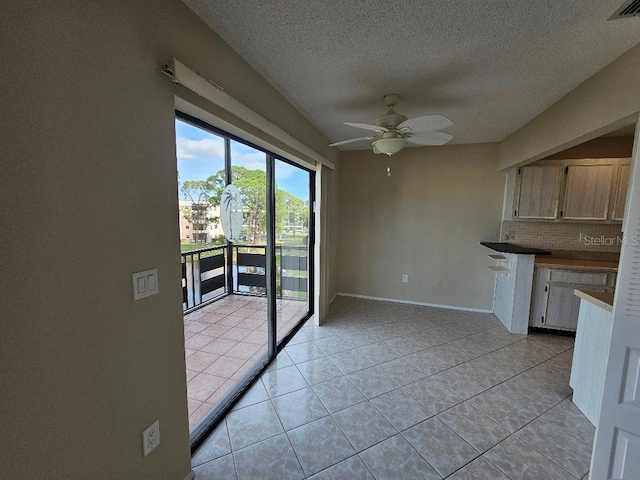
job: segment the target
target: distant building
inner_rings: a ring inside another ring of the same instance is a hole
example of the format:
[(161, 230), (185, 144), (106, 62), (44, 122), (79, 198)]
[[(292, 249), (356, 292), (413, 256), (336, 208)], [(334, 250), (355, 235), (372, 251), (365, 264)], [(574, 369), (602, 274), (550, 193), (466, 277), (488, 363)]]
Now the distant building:
[[(202, 220), (198, 219), (210, 219), (215, 217), (219, 217), (219, 207), (215, 207), (203, 204), (196, 204), (189, 200), (179, 200), (179, 219), (180, 237), (181, 241), (190, 243), (197, 242), (210, 242), (217, 236), (224, 235), (219, 221), (217, 222)], [(185, 216), (186, 211), (191, 213)], [(192, 219), (188, 221), (187, 217)]]

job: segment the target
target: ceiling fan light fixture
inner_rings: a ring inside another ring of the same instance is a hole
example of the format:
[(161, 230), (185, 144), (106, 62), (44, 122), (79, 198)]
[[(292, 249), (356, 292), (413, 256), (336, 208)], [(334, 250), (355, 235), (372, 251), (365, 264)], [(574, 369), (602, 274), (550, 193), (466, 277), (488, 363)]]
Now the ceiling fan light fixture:
[(372, 147), (375, 154), (382, 153), (391, 156), (400, 151), (407, 143), (424, 146), (437, 146), (446, 144), (452, 139), (453, 135), (438, 130), (450, 127), (454, 123), (444, 115), (433, 114), (420, 116), (409, 119), (404, 115), (395, 113), (394, 108), (399, 98), (398, 94), (389, 94), (384, 97), (385, 102), (389, 109), (387, 114), (375, 119), (375, 124), (364, 123), (344, 122), (349, 126), (375, 132), (373, 136), (356, 138), (333, 143), (329, 146), (340, 146), (367, 140), (373, 140)]
[(390, 156), (398, 152), (405, 146), (406, 142), (405, 138), (383, 138), (372, 143), (375, 153), (382, 153)]

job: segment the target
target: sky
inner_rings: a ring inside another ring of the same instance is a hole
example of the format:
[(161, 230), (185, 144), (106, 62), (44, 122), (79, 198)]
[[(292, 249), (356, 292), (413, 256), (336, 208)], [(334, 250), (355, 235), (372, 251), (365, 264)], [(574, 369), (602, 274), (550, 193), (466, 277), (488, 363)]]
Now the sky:
[[(179, 189), (185, 180), (204, 180), (224, 168), (224, 143), (223, 138), (176, 119), (176, 138), (179, 179)], [(281, 161), (276, 160), (275, 171), (276, 185), (280, 188), (305, 201), (309, 199), (309, 172)], [(241, 166), (251, 169), (266, 170), (266, 154), (240, 143), (231, 140), (231, 158), (233, 166)], [(184, 199), (182, 194), (179, 190), (180, 199)]]

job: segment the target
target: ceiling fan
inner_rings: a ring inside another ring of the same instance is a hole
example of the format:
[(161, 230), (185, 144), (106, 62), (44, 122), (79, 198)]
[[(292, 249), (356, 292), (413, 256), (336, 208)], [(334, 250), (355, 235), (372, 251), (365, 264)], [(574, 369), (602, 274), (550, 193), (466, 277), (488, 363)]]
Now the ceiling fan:
[(373, 140), (372, 145), (374, 154), (382, 153), (390, 156), (398, 152), (408, 143), (417, 145), (432, 146), (444, 145), (454, 137), (446, 132), (435, 131), (452, 126), (453, 122), (444, 115), (429, 115), (421, 116), (410, 119), (406, 116), (395, 112), (394, 108), (400, 97), (396, 94), (386, 94), (383, 99), (389, 108), (388, 112), (375, 120), (375, 125), (370, 124), (345, 122), (346, 125), (375, 132), (374, 136), (361, 137), (334, 143), (329, 146), (338, 146), (368, 140)]

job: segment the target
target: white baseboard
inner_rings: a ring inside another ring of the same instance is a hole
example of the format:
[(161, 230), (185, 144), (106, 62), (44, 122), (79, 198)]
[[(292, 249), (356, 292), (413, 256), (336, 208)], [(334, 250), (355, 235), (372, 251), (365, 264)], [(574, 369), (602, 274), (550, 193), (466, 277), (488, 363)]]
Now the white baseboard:
[(185, 477), (184, 480), (193, 480), (197, 477), (195, 477), (195, 474), (192, 469)]
[(455, 306), (429, 303), (412, 301), (380, 297), (368, 296), (355, 294), (343, 293), (336, 294), (340, 296), (350, 297), (380, 301), (392, 302), (397, 303), (432, 307), (453, 310), (481, 313), (493, 313), (492, 310), (472, 308)]

